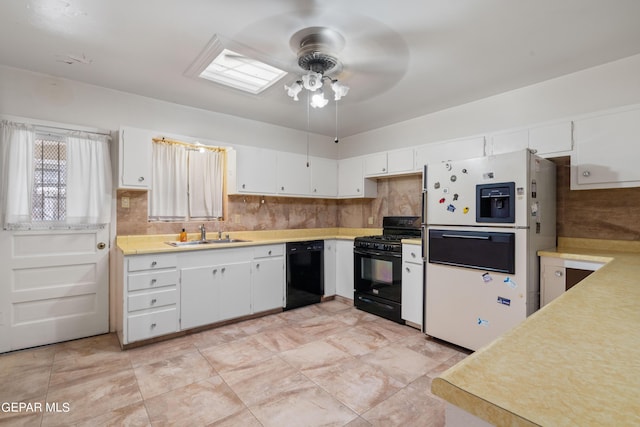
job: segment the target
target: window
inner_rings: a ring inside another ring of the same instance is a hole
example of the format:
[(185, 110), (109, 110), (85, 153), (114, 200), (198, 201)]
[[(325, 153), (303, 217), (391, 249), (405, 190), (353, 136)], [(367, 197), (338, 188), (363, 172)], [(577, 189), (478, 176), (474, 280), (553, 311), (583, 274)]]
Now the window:
[(215, 147), (183, 143), (178, 141), (172, 141), (164, 139), (154, 139), (152, 154), (153, 158), (152, 167), (152, 188), (150, 193), (149, 210), (149, 219), (153, 221), (168, 221), (213, 220), (223, 218), (223, 199), (225, 150)]
[(13, 230), (50, 229), (88, 229), (102, 228), (110, 222), (112, 191), (108, 135), (53, 128), (56, 132), (50, 133), (44, 127), (6, 121), (0, 122), (0, 214), (4, 228)]
[(31, 221), (64, 221), (66, 216), (66, 144), (62, 137), (51, 135), (36, 134), (34, 149), (34, 176), (31, 217)]

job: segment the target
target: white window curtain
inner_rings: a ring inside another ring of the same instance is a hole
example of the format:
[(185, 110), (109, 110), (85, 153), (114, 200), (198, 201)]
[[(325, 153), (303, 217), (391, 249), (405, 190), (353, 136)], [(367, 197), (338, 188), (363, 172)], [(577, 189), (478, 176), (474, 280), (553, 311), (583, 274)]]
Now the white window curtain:
[(154, 220), (163, 220), (167, 221), (186, 220), (188, 212), (188, 193), (187, 170), (188, 166), (187, 151), (183, 146), (168, 143), (154, 142), (152, 146), (152, 187), (149, 206), (149, 219)]
[(33, 127), (25, 124), (2, 121), (0, 125), (0, 164), (2, 172), (0, 179), (0, 202), (3, 207), (2, 214), (2, 222), (6, 229), (8, 224), (16, 224), (29, 223), (31, 219), (33, 177), (34, 173), (33, 164), (33, 155), (35, 135), (35, 131)]
[(103, 135), (75, 132), (66, 138), (67, 151), (66, 212), (66, 224), (96, 224), (103, 225), (110, 222), (112, 191), (112, 181), (108, 137)]
[(66, 193), (65, 208), (66, 214), (63, 220), (48, 221), (34, 220), (33, 209), (35, 159), (34, 150), (38, 126), (2, 121), (0, 125), (0, 164), (2, 168), (0, 179), (0, 193), (2, 224), (5, 229), (57, 229), (92, 228), (101, 227), (110, 222), (112, 191), (112, 182), (108, 136), (81, 132), (62, 133), (66, 146)]
[(223, 187), (221, 184), (223, 181), (224, 157), (224, 153), (207, 149), (201, 150), (190, 150), (188, 155), (189, 159), (189, 215), (191, 219), (203, 219), (218, 218), (222, 217), (223, 209)]

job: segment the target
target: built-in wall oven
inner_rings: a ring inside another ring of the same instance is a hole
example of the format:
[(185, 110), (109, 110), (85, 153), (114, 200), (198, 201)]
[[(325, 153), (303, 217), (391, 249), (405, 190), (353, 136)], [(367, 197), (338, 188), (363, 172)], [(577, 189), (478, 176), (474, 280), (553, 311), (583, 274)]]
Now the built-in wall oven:
[(383, 217), (383, 235), (357, 237), (354, 242), (354, 304), (357, 308), (399, 323), (403, 323), (401, 316), (402, 274), (402, 252), (401, 239), (406, 238), (420, 238), (421, 232), (420, 217)]

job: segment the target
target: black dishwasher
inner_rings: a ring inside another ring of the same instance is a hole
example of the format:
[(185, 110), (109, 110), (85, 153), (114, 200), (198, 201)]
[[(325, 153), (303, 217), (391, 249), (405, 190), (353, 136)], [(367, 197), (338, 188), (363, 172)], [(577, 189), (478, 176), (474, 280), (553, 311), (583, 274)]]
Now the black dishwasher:
[(321, 240), (317, 241), (291, 242), (286, 244), (286, 282), (287, 286), (285, 310), (288, 310), (320, 302), (324, 293), (324, 242)]

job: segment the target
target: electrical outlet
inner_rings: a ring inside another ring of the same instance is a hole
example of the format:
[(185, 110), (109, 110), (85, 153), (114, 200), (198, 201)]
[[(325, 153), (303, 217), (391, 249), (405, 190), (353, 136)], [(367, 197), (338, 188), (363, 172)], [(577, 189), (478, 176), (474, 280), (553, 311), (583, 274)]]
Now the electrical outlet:
[(121, 198), (121, 207), (124, 208), (130, 208), (130, 198), (125, 196), (124, 196), (122, 197)]
[(371, 225), (373, 224), (373, 217), (368, 217), (368, 224)]

